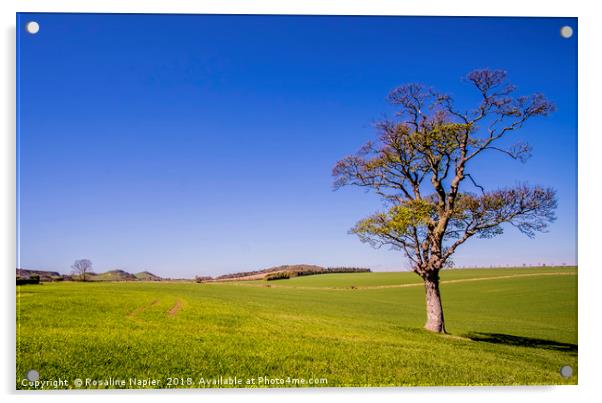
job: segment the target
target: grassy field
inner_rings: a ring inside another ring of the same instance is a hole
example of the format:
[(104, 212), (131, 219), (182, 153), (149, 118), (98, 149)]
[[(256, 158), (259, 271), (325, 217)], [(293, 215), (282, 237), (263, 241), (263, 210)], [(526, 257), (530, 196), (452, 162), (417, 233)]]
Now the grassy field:
[[(434, 335), (421, 329), (424, 322), (424, 291), (417, 276), (412, 273), (370, 273), (317, 275), (270, 282), (258, 281), (207, 284), (135, 282), (113, 283), (57, 283), (17, 287), (17, 389), (34, 388), (21, 382), (29, 369), (39, 370), (41, 380), (65, 379), (69, 384), (58, 388), (74, 388), (74, 379), (82, 379), (83, 387), (242, 387), (460, 385), (576, 384), (577, 377), (577, 268), (547, 268), (451, 270), (442, 272), (442, 295), (449, 335)], [(572, 365), (575, 374), (566, 380), (558, 371), (562, 365)], [(126, 382), (113, 384), (110, 379)]]

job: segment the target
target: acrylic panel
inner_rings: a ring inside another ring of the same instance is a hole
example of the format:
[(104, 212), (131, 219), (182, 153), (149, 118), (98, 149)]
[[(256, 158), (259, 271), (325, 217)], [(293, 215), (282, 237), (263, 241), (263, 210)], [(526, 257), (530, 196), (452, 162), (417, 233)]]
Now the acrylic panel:
[(21, 13), (17, 15), (17, 176), (18, 218), (16, 388), (39, 390), (73, 389), (292, 388), (577, 384), (577, 18), (559, 18), (93, 14)]

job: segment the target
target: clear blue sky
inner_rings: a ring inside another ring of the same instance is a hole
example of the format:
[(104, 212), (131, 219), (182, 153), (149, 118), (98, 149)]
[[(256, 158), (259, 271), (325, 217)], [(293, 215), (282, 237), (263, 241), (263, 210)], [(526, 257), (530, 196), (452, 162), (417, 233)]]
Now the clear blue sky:
[[(113, 269), (149, 270), (163, 276), (182, 277), (258, 269), (275, 265), (301, 263), (365, 266), (378, 270), (399, 270), (408, 267), (400, 252), (373, 249), (346, 232), (357, 220), (381, 208), (378, 197), (355, 188), (332, 192), (331, 169), (338, 159), (355, 151), (374, 135), (372, 122), (393, 111), (384, 99), (390, 89), (405, 82), (425, 82), (453, 95), (468, 108), (478, 98), (461, 78), (473, 68), (505, 68), (521, 93), (544, 92), (559, 108), (551, 117), (529, 122), (515, 138), (529, 141), (535, 149), (527, 165), (498, 156), (474, 166), (475, 177), (490, 189), (523, 181), (556, 187), (559, 199), (558, 218), (548, 233), (531, 240), (512, 228), (493, 240), (470, 240), (455, 256), (456, 265), (576, 263), (577, 111), (577, 19), (250, 16), (19, 14), (18, 19), (18, 94), (20, 230), (19, 266), (68, 272), (75, 258), (90, 258), (97, 272)], [(30, 19), (40, 22), (40, 33), (31, 36), (23, 28)], [(563, 25), (572, 25), (576, 35), (564, 40), (558, 32)]]

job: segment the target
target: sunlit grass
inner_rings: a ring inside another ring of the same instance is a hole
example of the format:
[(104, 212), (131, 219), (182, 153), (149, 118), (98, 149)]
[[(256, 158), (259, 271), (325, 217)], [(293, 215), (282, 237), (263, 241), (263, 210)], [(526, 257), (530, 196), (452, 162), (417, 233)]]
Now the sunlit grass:
[[(280, 378), (327, 378), (327, 386), (547, 384), (577, 383), (576, 375), (566, 380), (559, 375), (560, 367), (568, 364), (577, 370), (577, 277), (575, 268), (451, 270), (442, 274), (442, 293), (449, 336), (431, 334), (421, 329), (424, 321), (424, 291), (414, 273), (371, 273), (318, 275), (270, 282), (257, 282), (209, 284), (183, 283), (58, 283), (18, 287), (17, 389), (29, 368), (38, 370), (42, 379), (156, 378), (165, 381), (167, 377), (192, 378), (194, 383), (186, 387), (199, 387), (198, 378), (235, 377), (244, 379), (261, 377)], [(463, 282), (450, 281), (502, 276), (495, 279)], [(387, 286), (408, 284), (408, 287), (392, 288)]]

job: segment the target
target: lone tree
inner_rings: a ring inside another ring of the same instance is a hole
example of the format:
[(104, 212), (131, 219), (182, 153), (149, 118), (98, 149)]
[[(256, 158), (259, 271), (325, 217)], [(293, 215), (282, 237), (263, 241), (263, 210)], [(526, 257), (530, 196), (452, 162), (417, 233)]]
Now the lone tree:
[(71, 267), (73, 271), (73, 273), (79, 276), (82, 281), (86, 281), (86, 275), (91, 272), (92, 264), (91, 260), (85, 259), (78, 259), (80, 260), (75, 260), (74, 264)]
[(333, 169), (335, 190), (344, 186), (357, 186), (375, 191), (384, 201), (385, 209), (358, 222), (351, 231), (359, 236), (360, 240), (378, 248), (386, 245), (403, 252), (410, 261), (412, 270), (424, 280), (426, 294), (426, 329), (445, 334), (445, 325), (439, 286), (439, 271), (452, 265), (451, 257), (460, 245), (472, 237), (491, 238), (503, 232), (502, 224), (510, 224), (529, 237), (546, 230), (548, 224), (555, 220), (556, 197), (554, 189), (521, 184), (514, 187), (487, 191), (475, 179), (470, 169), (476, 159), (485, 159), (494, 151), (524, 163), (530, 155), (531, 147), (524, 142), (508, 143), (507, 137), (518, 130), (532, 117), (545, 116), (554, 111), (554, 107), (542, 94), (515, 96), (515, 87), (507, 82), (506, 72), (497, 70), (474, 70), (465, 77), (480, 94), (477, 108), (466, 111), (457, 108), (452, 97), (435, 91), (421, 84), (409, 84), (393, 89), (387, 99), (399, 108), (395, 118), (381, 121), (376, 124), (379, 135), (377, 142), (369, 142), (356, 153), (339, 161)]

